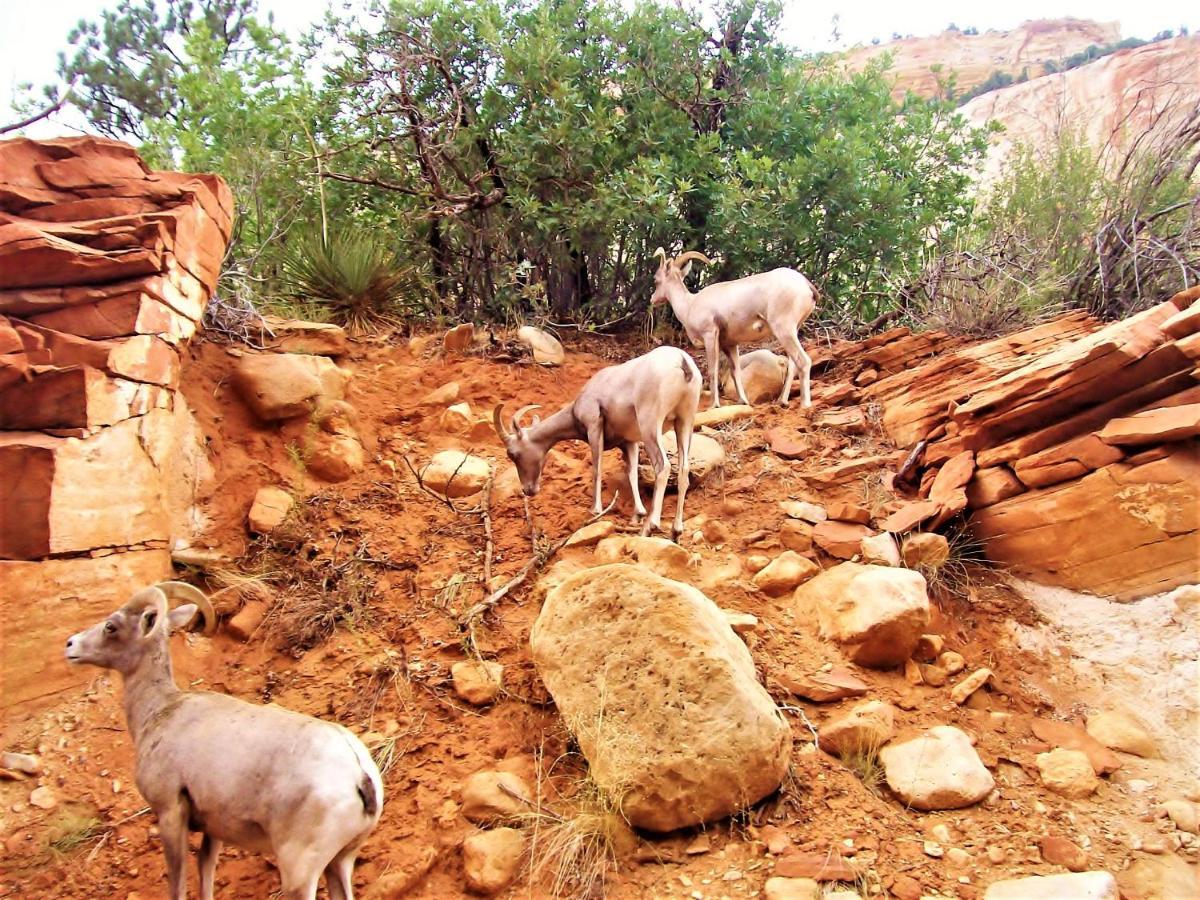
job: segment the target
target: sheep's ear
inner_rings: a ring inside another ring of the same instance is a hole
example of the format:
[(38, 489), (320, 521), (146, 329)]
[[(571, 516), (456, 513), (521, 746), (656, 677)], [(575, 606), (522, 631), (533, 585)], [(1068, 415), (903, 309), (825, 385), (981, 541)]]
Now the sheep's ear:
[(680, 271), (681, 278), (686, 278), (689, 274), (692, 268), (693, 262), (689, 259), (684, 265)]
[(139, 617), (139, 631), (143, 637), (147, 637), (151, 635), (159, 625), (159, 610), (155, 607), (151, 607), (144, 610)]
[(170, 610), (168, 614), (168, 620), (171, 632), (187, 627), (190, 624), (200, 610), (196, 604), (184, 604)]

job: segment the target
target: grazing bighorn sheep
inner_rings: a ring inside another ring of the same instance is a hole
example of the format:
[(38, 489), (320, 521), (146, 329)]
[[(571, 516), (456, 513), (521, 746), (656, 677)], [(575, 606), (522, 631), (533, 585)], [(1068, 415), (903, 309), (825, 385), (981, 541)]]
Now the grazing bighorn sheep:
[[(198, 589), (180, 582), (167, 582), (143, 589), (103, 621), (70, 637), (65, 648), (68, 661), (115, 669), (123, 677), (125, 713), (136, 751), (136, 784), (155, 814), (166, 857), (170, 898), (183, 900), (187, 893), (188, 830), (204, 834), (198, 857), (201, 898), (212, 900), (214, 872), (222, 843), (274, 853), (287, 900), (313, 900), (322, 871), (332, 900), (352, 900), (352, 870), (358, 849), (378, 821), (384, 796), (379, 771), (361, 742), (342, 726), (273, 706), (260, 706), (218, 693), (179, 690), (174, 681), (168, 643), (170, 631), (188, 626), (200, 615), (209, 634), (217, 624), (212, 606)], [(168, 598), (190, 601), (171, 610)]]
[(698, 251), (687, 251), (669, 261), (661, 246), (654, 254), (661, 260), (656, 273), (652, 304), (669, 303), (693, 344), (705, 348), (714, 406), (720, 407), (718, 376), (719, 352), (728, 358), (739, 402), (748, 403), (742, 383), (738, 349), (739, 343), (762, 339), (768, 331), (779, 341), (789, 361), (778, 403), (786, 407), (796, 370), (802, 374), (803, 408), (811, 407), (810, 381), (811, 361), (797, 338), (797, 330), (813, 311), (818, 296), (816, 290), (804, 275), (792, 269), (780, 268), (731, 281), (714, 283), (692, 295), (683, 282), (694, 259), (708, 265), (712, 261)]
[(679, 348), (660, 347), (627, 362), (600, 370), (587, 382), (574, 401), (546, 419), (535, 417), (529, 427), (521, 427), (520, 418), (538, 405), (523, 406), (511, 419), (511, 430), (504, 428), (501, 404), (493, 409), (493, 423), (511, 461), (515, 464), (526, 496), (537, 495), (547, 453), (557, 442), (574, 439), (587, 441), (591, 449), (594, 472), (593, 515), (601, 515), (601, 459), (604, 448), (618, 445), (623, 449), (634, 506), (634, 521), (647, 514), (638, 489), (639, 444), (644, 444), (655, 473), (655, 487), (651, 512), (642, 529), (644, 535), (660, 527), (663, 501), (671, 466), (662, 439), (664, 425), (673, 424), (678, 456), (678, 505), (671, 535), (676, 538), (682, 533), (684, 504), (689, 482), (689, 455), (693, 424), (701, 388), (700, 373), (693, 360)]

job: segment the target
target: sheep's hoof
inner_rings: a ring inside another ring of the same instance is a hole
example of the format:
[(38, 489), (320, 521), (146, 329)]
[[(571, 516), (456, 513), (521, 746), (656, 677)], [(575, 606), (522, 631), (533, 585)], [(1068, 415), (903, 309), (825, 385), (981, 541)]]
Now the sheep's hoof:
[(659, 530), (659, 523), (647, 520), (644, 524), (641, 531), (641, 536), (651, 536), (653, 532)]

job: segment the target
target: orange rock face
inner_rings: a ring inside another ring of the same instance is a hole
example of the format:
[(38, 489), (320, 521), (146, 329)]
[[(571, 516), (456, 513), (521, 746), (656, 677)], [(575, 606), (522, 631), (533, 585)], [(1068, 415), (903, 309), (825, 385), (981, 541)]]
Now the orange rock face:
[(858, 70), (886, 52), (892, 55), (892, 71), (896, 82), (894, 94), (899, 100), (909, 89), (924, 96), (932, 96), (938, 92), (938, 76), (933, 67), (940, 67), (942, 79), (954, 72), (958, 91), (965, 91), (983, 82), (996, 70), (1018, 77), (1024, 68), (1030, 77), (1040, 75), (1046, 62), (1057, 62), (1094, 44), (1102, 46), (1120, 40), (1119, 24), (1066, 18), (1027, 22), (1010, 31), (989, 30), (977, 35), (968, 35), (958, 31), (947, 31), (931, 36), (903, 39), (869, 47), (856, 48), (846, 55), (851, 69)]
[[(883, 378), (866, 389), (867, 398), (882, 403), (884, 428), (901, 448), (927, 440), (921, 482), (929, 484), (929, 499), (908, 502), (882, 523), (882, 529), (901, 533), (923, 522), (932, 531), (968, 507), (990, 558), (1034, 579), (1129, 600), (1200, 579), (1200, 466), (1196, 438), (1200, 431), (1200, 318), (1187, 314), (1196, 298), (1187, 291), (1125, 320), (1102, 326), (1076, 313), (990, 342), (953, 351)], [(909, 337), (905, 333), (870, 349), (878, 355)]]
[[(208, 469), (195, 424), (178, 388), (180, 345), (195, 333), (217, 280), (231, 228), (232, 196), (217, 176), (150, 171), (130, 146), (106, 139), (83, 137), (44, 141), (0, 140), (0, 507), (0, 575), (19, 574), (22, 585), (37, 585), (39, 594), (28, 602), (9, 596), (6, 611), (13, 634), (45, 635), (44, 618), (55, 617), (55, 630), (66, 633), (89, 622), (148, 581), (169, 577), (171, 542), (189, 535), (191, 496)], [(46, 694), (42, 663), (29, 662), (19, 645), (4, 660), (5, 705)], [(57, 596), (103, 598), (103, 604), (55, 606)], [(46, 660), (43, 636), (37, 649)]]

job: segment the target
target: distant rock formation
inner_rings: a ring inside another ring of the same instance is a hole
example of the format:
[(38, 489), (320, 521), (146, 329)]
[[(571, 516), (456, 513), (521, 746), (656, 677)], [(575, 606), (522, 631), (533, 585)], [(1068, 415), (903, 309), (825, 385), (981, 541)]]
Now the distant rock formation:
[(909, 90), (924, 96), (931, 96), (937, 91), (938, 75), (932, 70), (939, 66), (942, 77), (955, 72), (957, 89), (961, 94), (984, 82), (996, 71), (1019, 77), (1024, 69), (1030, 78), (1043, 75), (1045, 62), (1057, 63), (1091, 45), (1104, 46), (1120, 40), (1119, 22), (1102, 23), (1072, 18), (1029, 21), (1010, 31), (989, 30), (980, 34), (967, 34), (961, 31), (946, 31), (931, 36), (906, 38), (866, 47), (855, 48), (847, 53), (847, 62), (854, 71), (861, 70), (870, 61), (888, 53), (892, 56), (891, 72), (895, 79), (895, 96), (901, 97)]

